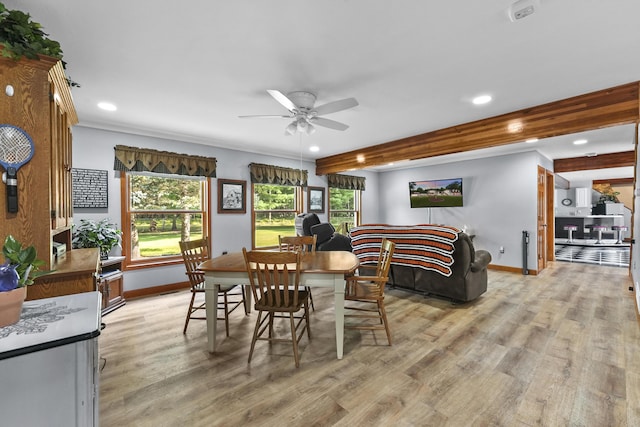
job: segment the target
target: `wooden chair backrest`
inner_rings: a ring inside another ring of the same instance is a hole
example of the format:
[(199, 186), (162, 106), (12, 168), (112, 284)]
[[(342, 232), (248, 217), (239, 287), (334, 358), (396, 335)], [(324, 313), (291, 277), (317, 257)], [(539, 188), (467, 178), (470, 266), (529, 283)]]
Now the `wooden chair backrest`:
[(245, 263), (254, 299), (256, 303), (256, 308), (276, 311), (280, 307), (298, 306), (299, 299), (301, 252), (248, 251), (243, 247)]
[(279, 251), (290, 251), (311, 252), (316, 252), (317, 235), (314, 235), (308, 236), (279, 236)]
[(179, 242), (180, 247), (188, 278), (192, 287), (193, 288), (204, 282), (204, 273), (198, 269), (199, 265), (210, 258), (208, 238), (204, 238), (191, 241)]
[(381, 277), (388, 277), (389, 272), (391, 263), (392, 256), (395, 249), (395, 243), (385, 238), (384, 237), (381, 243), (381, 248), (378, 262), (376, 270), (376, 276)]

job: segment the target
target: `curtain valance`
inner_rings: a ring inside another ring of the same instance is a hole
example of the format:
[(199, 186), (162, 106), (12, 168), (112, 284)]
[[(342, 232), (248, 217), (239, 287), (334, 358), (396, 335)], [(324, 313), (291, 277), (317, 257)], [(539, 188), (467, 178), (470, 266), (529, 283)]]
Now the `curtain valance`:
[(331, 188), (347, 189), (356, 190), (365, 190), (365, 184), (366, 178), (362, 177), (346, 175), (338, 174), (327, 174), (328, 186)]
[(251, 183), (284, 185), (303, 186), (307, 186), (308, 170), (295, 169), (263, 164), (252, 163), (249, 164), (251, 180)]
[(176, 153), (117, 145), (115, 148), (114, 170), (127, 171), (140, 171), (194, 176), (216, 177), (216, 164), (217, 160), (214, 158)]

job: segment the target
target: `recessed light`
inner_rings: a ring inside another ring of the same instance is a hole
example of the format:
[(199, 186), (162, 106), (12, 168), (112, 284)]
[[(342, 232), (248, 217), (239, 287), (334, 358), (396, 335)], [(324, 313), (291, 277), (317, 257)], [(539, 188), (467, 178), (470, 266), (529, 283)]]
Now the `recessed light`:
[(319, 151), (319, 147), (317, 146), (310, 146), (309, 149), (309, 151), (313, 152), (317, 152)]
[(117, 108), (114, 104), (107, 102), (100, 102), (99, 104), (98, 102), (98, 107), (106, 111), (116, 111), (117, 109)]
[(540, 139), (536, 138), (530, 138), (525, 140), (526, 143), (534, 143), (538, 141)]
[(493, 98), (489, 95), (481, 95), (476, 97), (472, 99), (473, 104), (477, 105), (481, 105), (489, 103), (492, 99)]
[(585, 144), (589, 141), (586, 139), (580, 139), (573, 141), (574, 146), (575, 145), (580, 145)]

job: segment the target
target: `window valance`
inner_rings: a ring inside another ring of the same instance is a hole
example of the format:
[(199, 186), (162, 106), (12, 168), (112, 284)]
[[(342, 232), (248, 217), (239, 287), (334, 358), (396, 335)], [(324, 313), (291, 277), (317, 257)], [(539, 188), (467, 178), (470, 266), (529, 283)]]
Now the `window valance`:
[(176, 153), (117, 145), (115, 148), (114, 170), (127, 171), (141, 171), (181, 175), (195, 176), (216, 177), (216, 164), (217, 160), (214, 158)]
[(347, 189), (356, 190), (365, 190), (365, 184), (366, 178), (362, 177), (346, 175), (338, 174), (327, 174), (328, 186), (331, 188)]
[(253, 163), (249, 164), (251, 180), (251, 183), (284, 185), (307, 186), (308, 170), (295, 169), (263, 164)]

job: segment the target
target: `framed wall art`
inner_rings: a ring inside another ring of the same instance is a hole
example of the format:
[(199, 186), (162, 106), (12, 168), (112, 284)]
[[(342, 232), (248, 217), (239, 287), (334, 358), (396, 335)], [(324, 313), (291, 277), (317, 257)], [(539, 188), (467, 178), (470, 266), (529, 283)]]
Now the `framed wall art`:
[(72, 182), (72, 195), (74, 208), (108, 208), (108, 170), (98, 170), (73, 168), (71, 172)]
[(218, 213), (222, 214), (241, 213), (246, 213), (246, 181), (242, 180), (218, 179)]
[(308, 212), (319, 213), (324, 213), (325, 208), (325, 188), (321, 187), (313, 187), (309, 186), (308, 189), (308, 195), (307, 199), (308, 203)]

